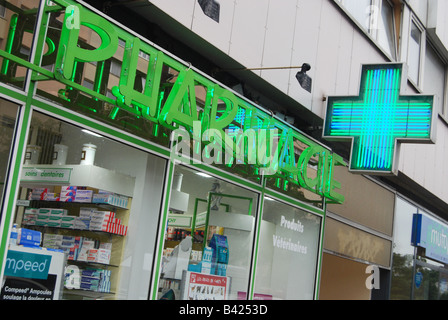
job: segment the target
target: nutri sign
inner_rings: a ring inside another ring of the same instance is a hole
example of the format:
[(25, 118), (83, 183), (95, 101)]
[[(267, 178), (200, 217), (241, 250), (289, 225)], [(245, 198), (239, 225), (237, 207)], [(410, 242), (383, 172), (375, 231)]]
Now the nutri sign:
[(418, 247), (425, 248), (427, 257), (444, 263), (448, 263), (448, 225), (442, 223), (432, 219), (422, 214), (414, 214), (413, 219), (413, 226), (411, 244)]

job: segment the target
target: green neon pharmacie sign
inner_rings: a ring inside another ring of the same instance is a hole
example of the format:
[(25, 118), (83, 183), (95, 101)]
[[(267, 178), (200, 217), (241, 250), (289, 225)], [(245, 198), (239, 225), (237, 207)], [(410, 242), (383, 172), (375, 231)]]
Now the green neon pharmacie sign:
[(352, 140), (351, 156), (349, 168), (352, 172), (375, 174), (396, 174), (399, 151), (399, 142), (422, 143), (433, 143), (433, 114), (434, 96), (418, 95), (404, 96), (400, 94), (402, 83), (406, 77), (403, 64), (399, 63), (387, 63), (378, 65), (364, 65), (362, 69), (360, 90), (358, 96), (352, 96), (328, 97), (327, 102), (327, 111), (325, 120), (323, 137), (332, 140)]
[[(97, 67), (96, 79), (102, 79), (101, 65), (122, 49), (121, 73), (117, 84), (110, 89), (115, 99), (108, 118), (114, 119), (117, 113), (125, 111), (132, 116), (168, 128), (172, 133), (181, 128), (191, 136), (194, 142), (201, 142), (204, 150), (211, 146), (216, 155), (218, 145), (228, 155), (230, 149), (231, 161), (237, 159), (237, 155), (245, 152), (245, 160), (252, 158), (249, 146), (242, 147), (241, 141), (251, 140), (253, 148), (260, 149), (261, 144), (265, 143), (265, 153), (277, 155), (274, 157), (261, 157), (250, 164), (260, 169), (269, 168), (273, 177), (278, 177), (326, 198), (328, 202), (340, 203), (344, 202), (344, 197), (336, 191), (342, 185), (333, 178), (334, 166), (346, 165), (341, 157), (275, 118), (234, 93), (144, 41), (80, 5), (66, 5), (56, 58), (54, 77), (66, 86), (88, 94), (101, 100), (100, 86), (95, 83), (93, 89), (82, 86), (77, 79), (77, 65), (87, 62), (94, 63)], [(98, 46), (92, 49), (80, 45), (80, 31), (82, 27), (91, 29), (99, 37)], [(135, 89), (135, 84), (139, 61), (142, 54), (149, 57), (143, 88), (139, 90)], [(162, 78), (163, 71), (167, 66), (177, 72), (175, 80), (168, 91), (164, 90), (166, 84)], [(205, 92), (203, 100), (199, 106), (197, 100), (196, 86), (203, 88)], [(304, 148), (300, 154), (295, 153), (299, 144)], [(248, 131), (254, 133), (253, 140), (248, 139)], [(316, 170), (309, 170), (311, 163)], [(199, 152), (193, 148), (193, 156)], [(266, 135), (258, 134), (263, 130)], [(217, 136), (221, 138), (217, 144)]]

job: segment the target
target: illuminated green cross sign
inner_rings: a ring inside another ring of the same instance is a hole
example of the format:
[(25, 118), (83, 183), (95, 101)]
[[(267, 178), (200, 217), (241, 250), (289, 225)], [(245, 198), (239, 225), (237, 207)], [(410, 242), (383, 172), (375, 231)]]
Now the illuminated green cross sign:
[(397, 141), (431, 143), (433, 108), (433, 96), (416, 95), (412, 96), (400, 96), (400, 91), (402, 80), (402, 64), (384, 64), (382, 65), (364, 65), (362, 69), (360, 91), (358, 96), (329, 97), (327, 103), (327, 112), (325, 120), (323, 136), (330, 140), (352, 139), (352, 146), (350, 164), (350, 171), (363, 172), (396, 173), (395, 155), (398, 151)]

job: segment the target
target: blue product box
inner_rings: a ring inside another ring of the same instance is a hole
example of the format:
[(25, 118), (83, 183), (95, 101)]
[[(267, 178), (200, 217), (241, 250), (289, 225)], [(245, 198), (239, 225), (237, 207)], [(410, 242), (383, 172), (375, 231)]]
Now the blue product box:
[(217, 263), (217, 270), (216, 275), (222, 276), (226, 276), (226, 274), (227, 264)]
[(213, 262), (216, 263), (228, 264), (229, 256), (229, 249), (227, 239), (227, 237), (223, 235), (214, 234), (210, 242), (210, 246), (213, 250)]
[(212, 262), (213, 254), (213, 249), (210, 247), (205, 247), (203, 251), (202, 257), (202, 261), (205, 262)]
[(201, 262), (197, 264), (189, 264), (188, 267), (188, 271), (194, 272), (201, 273), (202, 269), (202, 262)]
[(17, 244), (29, 247), (39, 247), (41, 243), (42, 239), (42, 233), (38, 231), (23, 228), (19, 228), (18, 233)]

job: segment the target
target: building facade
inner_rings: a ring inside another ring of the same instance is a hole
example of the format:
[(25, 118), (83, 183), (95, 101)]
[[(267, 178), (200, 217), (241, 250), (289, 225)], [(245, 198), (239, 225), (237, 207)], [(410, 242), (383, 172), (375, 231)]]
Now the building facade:
[[(0, 54), (1, 172), (1, 299), (177, 299), (276, 299), (291, 300), (314, 299), (443, 299), (447, 294), (446, 244), (448, 195), (443, 186), (448, 175), (443, 165), (446, 129), (448, 39), (447, 4), (439, 0), (345, 0), (231, 1), (56, 1), (20, 0), (1, 2)], [(386, 175), (373, 172), (356, 173), (349, 167), (353, 149), (350, 141), (323, 138), (328, 106), (334, 97), (357, 96), (363, 88), (362, 72), (364, 64), (401, 67), (400, 96), (431, 97), (430, 138), (399, 141), (394, 171)]]

